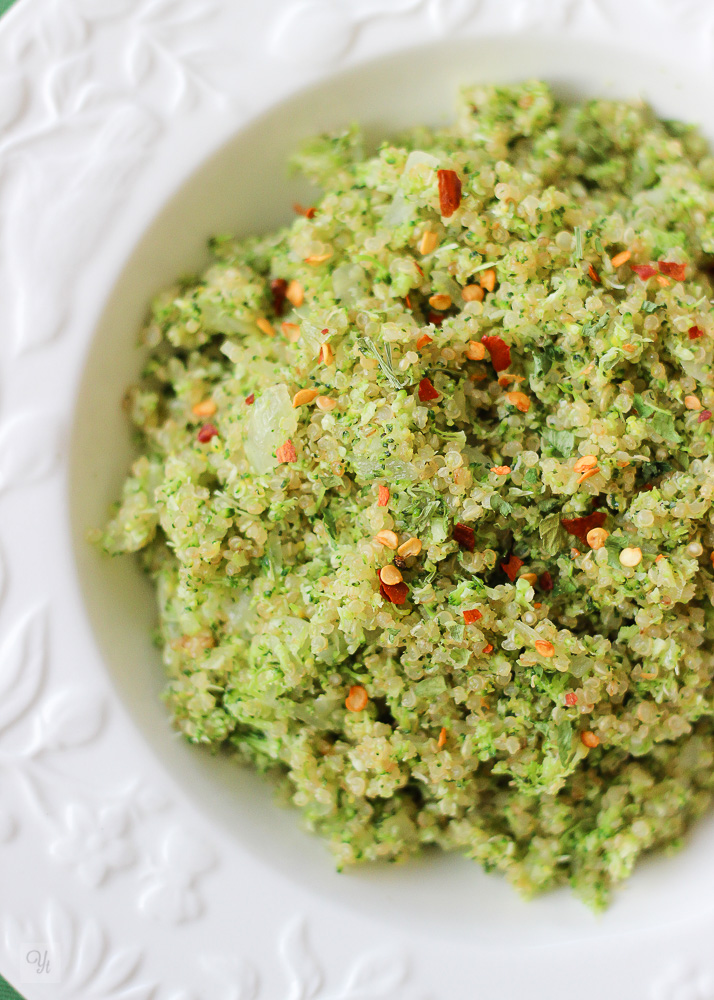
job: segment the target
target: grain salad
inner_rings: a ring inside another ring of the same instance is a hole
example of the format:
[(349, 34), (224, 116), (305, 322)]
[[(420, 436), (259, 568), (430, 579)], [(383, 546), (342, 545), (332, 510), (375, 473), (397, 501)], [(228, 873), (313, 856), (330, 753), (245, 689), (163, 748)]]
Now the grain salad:
[(149, 353), (141, 381), (126, 398), (141, 450), (99, 544), (110, 554), (138, 552), (157, 589), (168, 708), (179, 730), (193, 743), (228, 749), (277, 779), (310, 828), (326, 838), (340, 868), (362, 861), (402, 859), (431, 845), (468, 855), (528, 896), (566, 882), (590, 905), (601, 908), (645, 851), (678, 845), (691, 822), (709, 808), (714, 786), (713, 348), (714, 160), (696, 129), (658, 118), (643, 104), (603, 100), (564, 105), (539, 81), (508, 87), (473, 86), (462, 91), (454, 124), (438, 129), (419, 128), (366, 154), (358, 127), (312, 140), (295, 157), (296, 166), (324, 193), (278, 232), (246, 239), (214, 238), (208, 270), (158, 295), (142, 338)]

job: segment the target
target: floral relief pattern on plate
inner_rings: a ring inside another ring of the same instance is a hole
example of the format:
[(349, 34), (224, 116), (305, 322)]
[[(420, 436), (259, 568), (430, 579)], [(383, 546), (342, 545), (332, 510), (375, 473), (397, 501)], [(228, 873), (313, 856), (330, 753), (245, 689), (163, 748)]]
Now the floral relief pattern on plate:
[(649, 996), (649, 1000), (714, 1000), (714, 976), (702, 970), (683, 963), (674, 964), (652, 985)]
[[(226, 957), (205, 952), (200, 955), (197, 962), (201, 987), (175, 989), (146, 976), (144, 950), (122, 943), (114, 948), (105, 928), (95, 918), (79, 919), (66, 906), (50, 898), (37, 918), (6, 917), (1, 927), (0, 939), (12, 969), (19, 973), (22, 982), (42, 982), (58, 986), (52, 995), (65, 1000), (257, 1000), (271, 1000), (267, 992), (270, 977), (263, 975), (262, 963), (247, 962), (241, 957)], [(286, 987), (280, 994), (281, 1000), (395, 1000), (409, 979), (409, 966), (402, 956), (386, 950), (369, 952), (354, 959), (336, 989), (327, 985), (327, 973), (313, 952), (308, 938), (306, 919), (296, 915), (280, 932), (278, 942), (281, 970)], [(43, 955), (49, 966), (51, 960), (53, 968), (39, 968)]]
[[(109, 4), (119, 17), (126, 6), (132, 13), (122, 26), (118, 68), (99, 85), (93, 41), (98, 25), (107, 17), (102, 2), (76, 4), (55, 0), (38, 18), (37, 32), (23, 31), (12, 48), (15, 64), (0, 92), (0, 220), (7, 278), (4, 291), (14, 323), (13, 344), (19, 353), (48, 342), (64, 328), (71, 313), (74, 278), (90, 258), (125, 197), (132, 179), (147, 161), (170, 116), (196, 108), (207, 101), (221, 105), (232, 98), (236, 75), (224, 51), (195, 43), (196, 27), (217, 13), (219, 4), (149, 0), (139, 5)], [(39, 270), (45, 277), (40, 285), (31, 279)], [(93, 204), (93, 213), (82, 211), (87, 202)], [(51, 202), (52, 213), (39, 210)]]
[(20, 920), (6, 916), (4, 928), (5, 951), (13, 969), (19, 974), (21, 983), (40, 983), (45, 989), (52, 983), (52, 996), (62, 1000), (148, 1000), (156, 995), (157, 982), (146, 979), (142, 973), (143, 951), (136, 947), (112, 947), (107, 932), (93, 917), (78, 921), (64, 905), (50, 899), (39, 919)]

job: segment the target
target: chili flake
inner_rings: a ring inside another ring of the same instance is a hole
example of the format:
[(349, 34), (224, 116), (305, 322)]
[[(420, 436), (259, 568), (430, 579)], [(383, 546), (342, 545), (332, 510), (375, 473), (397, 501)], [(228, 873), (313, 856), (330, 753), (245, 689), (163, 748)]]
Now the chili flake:
[(522, 566), (524, 565), (524, 561), (512, 553), (509, 557), (508, 562), (501, 562), (501, 567), (511, 581), (511, 583), (515, 581)]
[(425, 377), (420, 381), (418, 389), (418, 395), (421, 402), (427, 402), (439, 398), (440, 393), (434, 387), (430, 379)]
[(207, 423), (202, 426), (198, 432), (197, 436), (197, 440), (202, 443), (206, 443), (212, 440), (213, 437), (217, 436), (219, 432), (213, 424)]
[(481, 273), (479, 281), (480, 286), (487, 292), (493, 292), (496, 284), (496, 272), (494, 268), (490, 268)]
[(292, 463), (297, 461), (297, 454), (294, 446), (291, 440), (289, 438), (285, 443), (277, 448), (276, 453), (276, 457), (279, 464), (286, 463)]
[(497, 372), (503, 371), (509, 367), (511, 361), (510, 348), (499, 336), (484, 336), (481, 341), (486, 347), (489, 352), (494, 369)]
[(462, 549), (466, 549), (472, 553), (475, 549), (475, 534), (472, 528), (462, 523), (458, 523), (454, 526), (453, 535), (454, 539)]
[(483, 617), (482, 613), (477, 609), (467, 609), (462, 612), (464, 620), (466, 624), (470, 624), (474, 623), (479, 620)]
[(455, 171), (448, 169), (437, 170), (439, 198), (441, 215), (446, 218), (450, 217), (459, 207), (461, 203), (462, 186), (461, 181), (458, 175)]
[(520, 391), (510, 391), (505, 394), (506, 401), (524, 414), (530, 409), (531, 403), (530, 398), (524, 393)]
[(641, 280), (645, 281), (651, 277), (655, 276), (657, 273), (657, 269), (650, 264), (642, 265), (631, 264), (631, 268), (638, 276)]
[(598, 511), (582, 517), (570, 519), (561, 519), (560, 523), (567, 532), (587, 544), (587, 533), (594, 528), (602, 527), (607, 519), (607, 513), (603, 511)]
[(380, 592), (383, 597), (395, 605), (400, 605), (405, 603), (408, 595), (408, 586), (403, 581), (394, 585), (385, 584), (380, 579)]
[(381, 507), (385, 507), (388, 505), (390, 497), (390, 490), (386, 486), (380, 485), (378, 487), (378, 496), (377, 505)]
[(697, 326), (691, 326), (688, 331), (688, 336), (690, 340), (695, 340), (701, 338), (705, 335), (703, 330)]
[(422, 334), (416, 342), (416, 347), (419, 351), (424, 347), (433, 342), (433, 338), (426, 334)]
[(660, 260), (658, 262), (659, 272), (672, 278), (676, 281), (684, 281), (686, 273), (686, 264)]
[(578, 695), (574, 692), (567, 692), (565, 695), (565, 704), (570, 707), (575, 706), (578, 701)]
[(288, 282), (284, 279), (278, 278), (272, 280), (270, 285), (272, 297), (273, 310), (278, 317), (283, 315), (287, 294)]

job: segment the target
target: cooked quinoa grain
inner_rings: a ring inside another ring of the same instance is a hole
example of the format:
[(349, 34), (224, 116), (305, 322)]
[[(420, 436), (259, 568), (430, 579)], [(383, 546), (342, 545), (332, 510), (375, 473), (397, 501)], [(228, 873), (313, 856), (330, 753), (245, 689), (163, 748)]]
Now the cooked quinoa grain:
[(364, 860), (405, 858), (429, 844), (467, 854), (529, 895), (565, 882), (593, 906), (601, 906), (643, 852), (675, 843), (709, 806), (714, 782), (713, 361), (714, 163), (696, 130), (656, 119), (643, 105), (598, 101), (564, 107), (542, 83), (466, 89), (453, 126), (414, 132), (365, 156), (358, 128), (311, 141), (296, 161), (325, 194), (280, 232), (241, 241), (216, 237), (208, 270), (158, 296), (145, 334), (151, 355), (128, 406), (142, 446), (101, 544), (109, 554), (137, 552), (156, 584), (169, 711), (191, 742), (229, 748), (282, 783), (310, 828), (327, 838), (340, 867)]

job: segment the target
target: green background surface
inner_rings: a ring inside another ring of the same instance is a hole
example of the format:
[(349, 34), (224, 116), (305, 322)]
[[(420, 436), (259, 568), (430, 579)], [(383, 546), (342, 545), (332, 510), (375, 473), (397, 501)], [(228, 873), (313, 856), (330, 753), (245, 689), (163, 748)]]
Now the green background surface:
[[(0, 1000), (21, 1000), (20, 995), (0, 976)], [(7, 11), (14, 1), (15, 0), (0, 0), (0, 15)]]
[[(20, 995), (0, 976), (0, 1000), (21, 1000)], [(5, 4), (5, 6), (9, 6), (9, 4)]]

